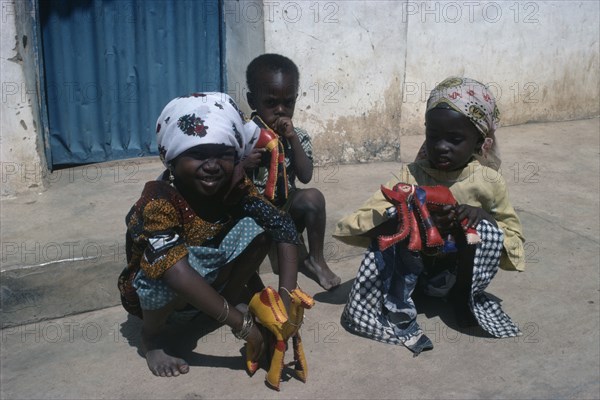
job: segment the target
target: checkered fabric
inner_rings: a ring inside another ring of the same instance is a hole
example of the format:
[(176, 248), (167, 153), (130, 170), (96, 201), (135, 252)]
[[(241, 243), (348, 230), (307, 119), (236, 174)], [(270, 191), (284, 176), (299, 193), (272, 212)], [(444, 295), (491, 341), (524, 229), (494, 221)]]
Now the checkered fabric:
[[(367, 249), (349, 295), (348, 301), (341, 316), (341, 323), (350, 332), (378, 341), (390, 344), (407, 346), (410, 350), (412, 342), (423, 334), (419, 327), (412, 337), (400, 337), (396, 335), (392, 325), (382, 313), (383, 309), (384, 273), (385, 265), (372, 249)], [(502, 310), (498, 302), (489, 297), (484, 291), (498, 271), (499, 262), (503, 246), (503, 233), (501, 229), (495, 227), (487, 221), (483, 221), (478, 225), (477, 230), (482, 240), (477, 246), (474, 262), (473, 277), (470, 306), (479, 325), (486, 331), (496, 337), (500, 338), (517, 336), (521, 334), (518, 328)]]
[(400, 338), (395, 334), (393, 327), (382, 314), (383, 300), (383, 289), (384, 285), (382, 273), (385, 266), (380, 258), (376, 257), (376, 253), (368, 249), (365, 254), (352, 288), (341, 318), (342, 325), (349, 331), (358, 335), (389, 344), (402, 345), (420, 335), (423, 331), (416, 329), (414, 337)]
[(500, 258), (503, 247), (503, 240), (504, 236), (501, 229), (495, 227), (487, 221), (483, 221), (477, 226), (477, 230), (482, 240), (477, 246), (474, 262), (473, 273), (473, 280), (471, 292), (470, 307), (479, 325), (486, 331), (493, 336), (500, 338), (519, 336), (521, 332), (508, 315), (502, 311), (500, 304), (488, 296), (484, 291), (498, 271)]

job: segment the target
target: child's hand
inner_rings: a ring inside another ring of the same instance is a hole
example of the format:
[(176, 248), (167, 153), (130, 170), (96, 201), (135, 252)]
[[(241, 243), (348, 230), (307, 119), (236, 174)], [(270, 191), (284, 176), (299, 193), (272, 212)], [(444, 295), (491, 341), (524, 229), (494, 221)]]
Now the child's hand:
[(289, 140), (293, 138), (295, 135), (294, 127), (291, 118), (287, 117), (280, 117), (275, 120), (273, 128), (278, 134), (284, 137)]
[(456, 217), (457, 221), (463, 221), (466, 217), (467, 221), (467, 227), (475, 228), (482, 220), (486, 220), (493, 224), (493, 225), (497, 227), (496, 221), (494, 219), (488, 212), (479, 207), (470, 206), (465, 204), (462, 204), (456, 207)]
[(430, 212), (434, 223), (438, 229), (442, 233), (447, 233), (454, 229), (457, 225), (456, 223), (457, 219), (456, 218), (457, 214), (456, 207), (451, 205), (444, 205), (441, 209)]
[(250, 345), (249, 347), (254, 350), (254, 354), (249, 354), (248, 357), (251, 360), (259, 360), (264, 350), (264, 340), (261, 332), (256, 324), (251, 328), (249, 336), (246, 339)]
[(267, 151), (263, 148), (254, 148), (249, 155), (244, 158), (241, 162), (244, 169), (253, 169), (261, 165), (262, 158), (263, 154)]

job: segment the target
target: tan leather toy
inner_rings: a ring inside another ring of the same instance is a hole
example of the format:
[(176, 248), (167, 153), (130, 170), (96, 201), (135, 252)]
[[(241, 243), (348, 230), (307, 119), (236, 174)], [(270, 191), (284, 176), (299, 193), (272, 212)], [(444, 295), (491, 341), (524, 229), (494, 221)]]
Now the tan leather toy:
[[(279, 294), (271, 286), (254, 295), (249, 304), (249, 311), (254, 315), (258, 322), (270, 331), (275, 336), (275, 342), (273, 346), (270, 366), (266, 378), (266, 383), (269, 387), (278, 391), (284, 366), (284, 358), (287, 340), (291, 337), (293, 342), (294, 358), (293, 363), (297, 378), (306, 383), (308, 371), (306, 360), (299, 332), (303, 319), (305, 309), (311, 309), (315, 301), (298, 287), (289, 293), (291, 300), (289, 317)], [(258, 360), (247, 359), (246, 364), (249, 374), (253, 375), (258, 368)], [(248, 342), (247, 354), (255, 354)]]

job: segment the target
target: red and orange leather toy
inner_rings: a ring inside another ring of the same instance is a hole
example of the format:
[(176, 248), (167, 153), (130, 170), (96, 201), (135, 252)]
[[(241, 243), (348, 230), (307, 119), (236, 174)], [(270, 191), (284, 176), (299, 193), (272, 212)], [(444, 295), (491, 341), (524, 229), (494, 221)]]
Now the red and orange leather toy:
[[(409, 237), (408, 249), (412, 251), (419, 251), (423, 250), (421, 235), (421, 230), (424, 230), (425, 246), (431, 249), (443, 247), (445, 243), (431, 217), (430, 211), (440, 210), (444, 205), (457, 205), (457, 202), (448, 188), (443, 186), (420, 186), (403, 183), (398, 183), (391, 190), (383, 186), (381, 188), (384, 197), (396, 207), (399, 223), (399, 229), (397, 233), (389, 236), (382, 235), (378, 237), (379, 247), (382, 251), (399, 242)], [(464, 230), (468, 244), (474, 244), (479, 243), (480, 237), (475, 229), (466, 227), (467, 218), (460, 222)]]
[[(294, 358), (293, 364), (297, 376), (302, 382), (306, 382), (308, 372), (306, 360), (299, 332), (303, 319), (305, 309), (311, 309), (315, 301), (298, 287), (290, 292), (291, 303), (289, 317), (279, 294), (271, 286), (254, 295), (249, 304), (249, 311), (255, 316), (259, 323), (269, 330), (275, 336), (275, 342), (273, 346), (270, 366), (266, 378), (266, 384), (271, 388), (279, 391), (280, 382), (284, 363), (284, 358), (287, 340), (291, 337), (293, 342)], [(249, 374), (253, 375), (258, 368), (258, 360), (247, 359), (246, 364)], [(247, 349), (247, 354), (254, 354), (252, 347)]]
[[(279, 139), (278, 134), (268, 127), (260, 117), (254, 116), (252, 120), (261, 128), (261, 131), (255, 147), (258, 148), (265, 148), (269, 155), (268, 176), (264, 194), (267, 199), (274, 200), (277, 190), (282, 190), (285, 192), (278, 194), (286, 200), (288, 195), (287, 177), (285, 163), (285, 155), (283, 145)], [(281, 174), (283, 185), (282, 183), (278, 189), (277, 184), (278, 178)]]

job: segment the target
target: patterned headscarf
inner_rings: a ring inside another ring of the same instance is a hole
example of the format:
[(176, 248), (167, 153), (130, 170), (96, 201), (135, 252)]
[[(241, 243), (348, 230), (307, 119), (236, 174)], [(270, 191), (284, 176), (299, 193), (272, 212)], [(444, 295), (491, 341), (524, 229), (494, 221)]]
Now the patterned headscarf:
[(491, 135), (492, 139), (499, 124), (499, 111), (496, 105), (495, 99), (491, 91), (483, 84), (473, 79), (462, 77), (449, 77), (437, 85), (431, 93), (427, 103), (427, 112), (442, 103), (447, 103), (452, 109), (468, 117), (485, 139)]
[(167, 168), (171, 161), (186, 150), (201, 144), (223, 144), (234, 147), (239, 160), (249, 154), (254, 146), (261, 130), (254, 122), (246, 121), (243, 114), (231, 97), (224, 93), (213, 92), (209, 93), (195, 93), (188, 96), (179, 97), (169, 102), (163, 110), (157, 121), (157, 141), (160, 157)]

